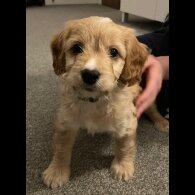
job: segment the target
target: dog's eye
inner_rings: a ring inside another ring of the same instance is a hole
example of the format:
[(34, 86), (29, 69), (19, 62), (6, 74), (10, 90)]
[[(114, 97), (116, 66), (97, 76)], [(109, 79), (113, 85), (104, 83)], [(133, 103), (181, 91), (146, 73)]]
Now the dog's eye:
[(75, 44), (74, 46), (73, 44), (72, 51), (74, 54), (82, 53), (83, 51), (82, 46), (79, 44)]
[(114, 48), (111, 48), (109, 51), (109, 55), (113, 58), (117, 57), (118, 55), (118, 50)]

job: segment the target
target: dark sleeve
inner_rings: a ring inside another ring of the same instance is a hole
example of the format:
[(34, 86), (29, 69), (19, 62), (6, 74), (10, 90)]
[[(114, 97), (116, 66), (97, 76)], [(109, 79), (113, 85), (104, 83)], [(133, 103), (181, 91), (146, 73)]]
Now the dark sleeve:
[(155, 56), (164, 56), (169, 55), (169, 27), (167, 26), (157, 31), (150, 33), (138, 36), (137, 37), (138, 41), (145, 44), (152, 50), (151, 53)]

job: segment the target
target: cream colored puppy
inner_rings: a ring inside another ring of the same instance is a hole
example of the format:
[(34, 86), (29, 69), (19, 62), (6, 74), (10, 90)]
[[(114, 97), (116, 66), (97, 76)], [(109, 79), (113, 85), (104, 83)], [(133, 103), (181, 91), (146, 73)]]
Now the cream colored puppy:
[(90, 17), (84, 19), (76, 20), (66, 23), (64, 30), (53, 39), (51, 46), (53, 57), (53, 65), (55, 73), (59, 75), (60, 83), (60, 106), (57, 112), (55, 123), (54, 146), (54, 154), (53, 159), (48, 168), (44, 171), (43, 176), (44, 183), (52, 188), (64, 185), (69, 179), (71, 171), (70, 168), (72, 148), (79, 129), (87, 129), (89, 133), (104, 132), (112, 133), (116, 140), (116, 154), (111, 166), (111, 171), (115, 178), (127, 180), (134, 174), (134, 162), (136, 147), (136, 137), (137, 119), (134, 115), (135, 107), (133, 102), (135, 98), (140, 92), (139, 83), (141, 79), (142, 68), (147, 57), (148, 53), (146, 46), (138, 42), (132, 29), (115, 24), (111, 19), (100, 17)]

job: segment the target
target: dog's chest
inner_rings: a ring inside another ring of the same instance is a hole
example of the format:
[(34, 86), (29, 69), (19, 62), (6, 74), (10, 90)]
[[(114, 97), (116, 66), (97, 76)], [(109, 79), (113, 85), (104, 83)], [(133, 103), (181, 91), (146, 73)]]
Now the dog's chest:
[(63, 100), (63, 104), (60, 110), (59, 115), (63, 124), (65, 124), (68, 129), (74, 129), (76, 130), (80, 128), (87, 129), (90, 133), (103, 132), (111, 132), (115, 133), (116, 132), (120, 134), (125, 134), (127, 130), (131, 128), (132, 124), (136, 123), (136, 119), (133, 113), (135, 112), (135, 107), (133, 103), (134, 96), (136, 95), (137, 88), (136, 86), (132, 88), (126, 88), (122, 90), (118, 89), (118, 90), (112, 92), (109, 96), (103, 97), (96, 102), (90, 102), (76, 99), (74, 95), (70, 96), (65, 96)]
[(90, 133), (109, 131), (114, 131), (115, 127), (114, 122), (114, 112), (112, 108), (108, 105), (103, 105), (105, 104), (100, 105), (95, 103), (85, 102), (87, 103), (81, 103), (78, 107), (77, 113), (78, 117), (78, 121), (80, 128), (82, 128), (87, 129)]

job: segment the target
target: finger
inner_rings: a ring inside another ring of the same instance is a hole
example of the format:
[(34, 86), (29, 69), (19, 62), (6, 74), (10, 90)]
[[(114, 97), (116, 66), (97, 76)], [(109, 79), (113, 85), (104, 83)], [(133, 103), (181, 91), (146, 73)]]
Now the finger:
[(138, 99), (138, 103), (139, 101), (143, 101), (147, 98), (154, 98), (157, 94), (159, 90), (160, 86), (159, 88), (159, 83), (158, 85), (157, 79), (154, 78), (154, 76), (150, 76), (150, 75), (149, 73), (147, 80), (147, 84), (145, 89)]
[(155, 99), (156, 95), (157, 94), (153, 92), (155, 91), (151, 90), (152, 89), (153, 89), (153, 85), (152, 87), (150, 90), (150, 87), (149, 87), (137, 98), (135, 103), (137, 111), (136, 112), (136, 116), (139, 117), (141, 117), (139, 116), (143, 113), (141, 112), (144, 112), (146, 108), (150, 106)]
[(136, 106), (139, 107), (139, 105), (143, 104), (145, 102), (149, 104), (151, 102), (155, 99), (156, 95), (156, 93), (151, 89), (153, 89), (152, 85), (150, 89), (150, 87), (146, 88), (142, 94), (136, 99)]
[(147, 98), (149, 99), (144, 100), (146, 101), (141, 102), (140, 106), (139, 104), (138, 107), (135, 108), (137, 108), (136, 113), (136, 117), (139, 118), (146, 109), (150, 106), (152, 102), (151, 99)]

